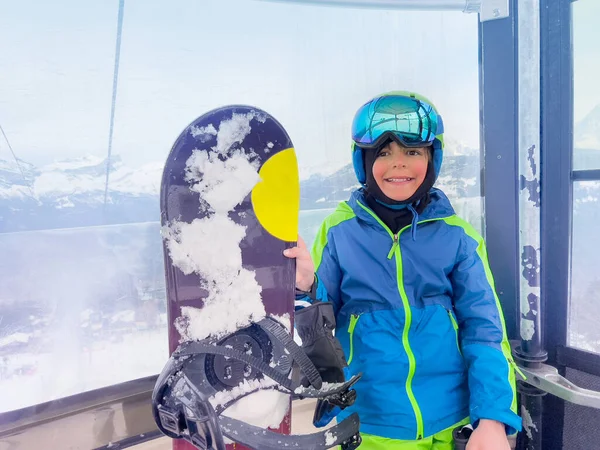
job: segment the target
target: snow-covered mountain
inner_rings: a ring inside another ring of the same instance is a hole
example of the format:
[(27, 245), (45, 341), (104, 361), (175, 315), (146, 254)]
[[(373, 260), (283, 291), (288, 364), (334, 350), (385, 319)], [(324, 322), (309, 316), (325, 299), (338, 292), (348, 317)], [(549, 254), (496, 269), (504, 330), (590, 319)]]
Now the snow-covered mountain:
[(0, 159), (0, 199), (7, 198), (15, 198), (32, 197), (33, 194), (30, 188), (34, 181), (39, 174), (38, 170), (32, 165), (22, 160), (12, 161), (7, 161)]
[(104, 205), (104, 195), (106, 176), (106, 160), (91, 155), (80, 158), (60, 161), (38, 168), (31, 164), (20, 160), (16, 161), (0, 160), (0, 232), (15, 231), (149, 221), (155, 221), (158, 217), (158, 198), (162, 173), (162, 163), (151, 163), (135, 169), (126, 167), (118, 156), (112, 158), (109, 173), (109, 187), (106, 205)]
[(465, 143), (451, 137), (445, 136), (444, 149), (445, 156), (460, 156), (458, 155), (467, 156), (479, 156), (479, 147), (472, 147)]
[[(42, 172), (43, 176), (37, 179), (34, 188), (37, 193), (53, 193), (62, 192), (63, 186), (70, 185), (71, 192), (82, 193), (87, 193), (91, 191), (104, 191), (105, 187), (106, 167), (106, 161), (100, 158), (85, 158), (86, 165), (82, 166), (73, 161), (66, 163), (59, 163), (43, 167)], [(116, 193), (138, 196), (148, 195), (153, 196), (158, 195), (163, 167), (162, 163), (150, 163), (136, 169), (126, 168), (118, 158), (114, 158), (111, 162), (111, 169), (109, 175), (109, 195)]]

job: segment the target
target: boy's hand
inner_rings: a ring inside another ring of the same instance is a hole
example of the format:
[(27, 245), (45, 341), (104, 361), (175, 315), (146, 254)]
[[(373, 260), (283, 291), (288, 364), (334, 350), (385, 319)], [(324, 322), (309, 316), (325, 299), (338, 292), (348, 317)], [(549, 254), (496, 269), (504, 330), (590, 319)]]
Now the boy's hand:
[(481, 419), (479, 424), (470, 437), (465, 450), (510, 450), (510, 446), (507, 438), (504, 424), (493, 420)]
[(310, 291), (314, 281), (314, 266), (309, 252), (303, 239), (298, 235), (298, 243), (296, 247), (284, 250), (283, 255), (290, 258), (296, 258), (296, 288), (302, 291)]

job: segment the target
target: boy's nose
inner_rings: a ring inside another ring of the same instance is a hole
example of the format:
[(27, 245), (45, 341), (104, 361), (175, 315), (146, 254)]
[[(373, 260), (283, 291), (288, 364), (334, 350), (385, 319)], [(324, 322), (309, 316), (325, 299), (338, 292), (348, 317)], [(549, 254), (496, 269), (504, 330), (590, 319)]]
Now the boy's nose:
[(403, 157), (405, 156), (399, 156), (395, 158), (393, 162), (393, 167), (406, 167), (406, 159)]

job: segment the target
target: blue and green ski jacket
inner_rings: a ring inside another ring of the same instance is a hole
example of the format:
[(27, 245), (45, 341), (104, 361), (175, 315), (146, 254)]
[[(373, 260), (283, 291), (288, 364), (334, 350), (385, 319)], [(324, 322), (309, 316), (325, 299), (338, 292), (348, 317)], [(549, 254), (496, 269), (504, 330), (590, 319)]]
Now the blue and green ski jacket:
[(492, 419), (506, 424), (508, 435), (521, 429), (521, 419), (516, 413), (515, 367), (506, 333), (503, 315), (495, 290), (483, 240), (473, 227), (456, 215), (447, 197), (438, 189), (431, 189), (431, 202), (419, 216), (416, 231), (409, 225), (394, 235), (366, 205), (363, 191), (359, 189), (324, 221), (313, 245), (312, 256), (318, 279), (317, 300), (333, 302), (336, 318), (336, 336), (340, 341), (348, 362), (348, 375), (362, 373), (362, 377), (356, 385), (357, 397), (355, 404), (340, 413), (340, 420), (354, 412), (359, 413), (362, 432), (393, 439), (414, 440), (432, 435), (468, 417), (475, 426), (481, 418)]

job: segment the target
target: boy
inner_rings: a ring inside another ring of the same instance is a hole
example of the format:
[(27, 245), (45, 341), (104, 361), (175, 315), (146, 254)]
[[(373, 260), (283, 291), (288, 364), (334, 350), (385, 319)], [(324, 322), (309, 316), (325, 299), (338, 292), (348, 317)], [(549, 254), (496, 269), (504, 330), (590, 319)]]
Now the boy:
[(447, 196), (433, 186), (441, 168), (443, 147), (443, 124), (437, 110), (426, 98), (413, 93), (393, 92), (373, 98), (356, 112), (352, 126), (354, 170), (362, 186), (323, 223), (313, 245), (312, 258), (301, 238), (297, 247), (286, 251), (284, 255), (297, 259), (296, 286), (306, 299), (317, 305), (325, 302), (333, 308), (337, 335), (347, 359), (346, 374), (364, 374), (355, 387), (357, 395), (355, 404), (340, 413), (342, 417), (357, 411), (361, 420), (362, 450), (454, 449), (451, 429), (470, 422), (475, 428), (468, 445), (467, 450), (509, 450), (507, 436), (521, 429), (521, 421), (516, 413), (515, 368), (506, 334), (503, 316), (494, 288), (483, 240), (468, 223), (456, 216)]

